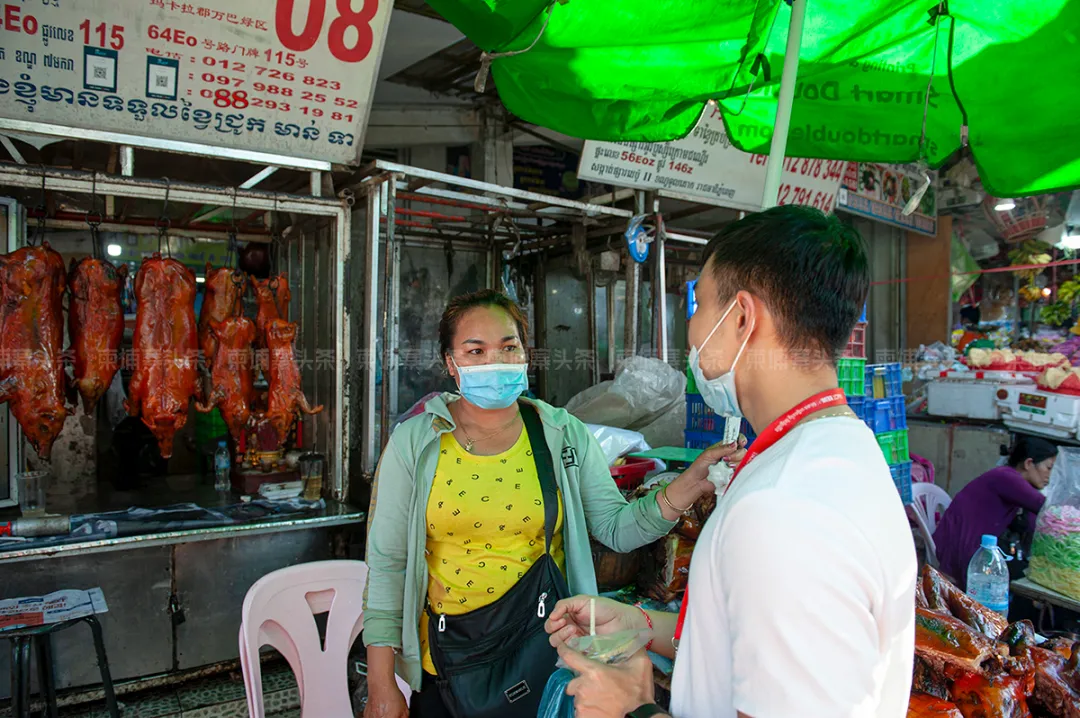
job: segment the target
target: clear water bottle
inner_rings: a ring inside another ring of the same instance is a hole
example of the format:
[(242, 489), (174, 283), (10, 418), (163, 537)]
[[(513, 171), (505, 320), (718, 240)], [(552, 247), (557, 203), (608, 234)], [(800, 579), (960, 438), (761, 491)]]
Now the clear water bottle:
[(1009, 602), (1009, 572), (1005, 557), (997, 543), (997, 537), (990, 535), (982, 535), (981, 546), (976, 552), (969, 563), (967, 575), (967, 593), (982, 605), (1007, 617)]
[(230, 490), (231, 486), (230, 476), (231, 460), (226, 441), (220, 440), (214, 455), (215, 489), (220, 492), (226, 492)]

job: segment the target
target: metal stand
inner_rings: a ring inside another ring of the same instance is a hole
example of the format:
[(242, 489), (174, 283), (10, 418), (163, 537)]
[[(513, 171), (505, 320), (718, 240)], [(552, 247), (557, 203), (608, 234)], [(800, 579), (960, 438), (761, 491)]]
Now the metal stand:
[(30, 706), (31, 644), (34, 644), (38, 665), (39, 691), (47, 709), (45, 714), (50, 718), (57, 718), (58, 714), (51, 640), (51, 634), (84, 622), (90, 625), (107, 708), (112, 718), (119, 718), (119, 711), (108, 663), (101, 627), (96, 617), (92, 615), (58, 623), (6, 632), (0, 636), (11, 641), (12, 652), (11, 671), (12, 717), (17, 718), (31, 718)]
[(776, 206), (779, 192), (788, 137), (797, 75), (807, 0), (793, 0), (776, 116), (766, 171), (765, 187), (763, 193), (762, 208), (766, 209)]

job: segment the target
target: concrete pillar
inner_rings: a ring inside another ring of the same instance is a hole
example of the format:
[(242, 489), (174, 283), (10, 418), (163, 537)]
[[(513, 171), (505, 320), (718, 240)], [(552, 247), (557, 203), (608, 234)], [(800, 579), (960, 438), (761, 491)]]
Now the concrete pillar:
[(481, 112), (480, 133), (480, 141), (472, 146), (471, 161), (473, 179), (501, 186), (513, 187), (513, 133), (509, 126), (504, 112), (495, 108), (486, 108)]

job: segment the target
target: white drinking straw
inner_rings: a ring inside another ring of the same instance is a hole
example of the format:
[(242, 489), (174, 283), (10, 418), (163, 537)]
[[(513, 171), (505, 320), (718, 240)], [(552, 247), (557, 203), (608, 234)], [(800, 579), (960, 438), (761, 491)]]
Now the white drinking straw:
[(595, 598), (590, 598), (590, 636), (595, 636)]

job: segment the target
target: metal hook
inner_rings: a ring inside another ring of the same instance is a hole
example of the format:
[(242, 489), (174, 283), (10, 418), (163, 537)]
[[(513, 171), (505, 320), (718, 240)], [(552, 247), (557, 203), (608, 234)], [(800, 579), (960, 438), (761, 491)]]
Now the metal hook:
[(169, 257), (171, 258), (171, 248), (169, 248), (166, 236), (171, 225), (171, 220), (168, 215), (168, 206), (171, 187), (171, 183), (168, 177), (165, 177), (166, 187), (163, 205), (161, 214), (155, 223), (158, 233), (158, 253), (160, 254), (163, 241), (165, 242)]
[(46, 181), (46, 168), (44, 164), (41, 165), (42, 177), (41, 192), (39, 204), (33, 209), (33, 215), (36, 220), (36, 228), (30, 231), (30, 235), (27, 239), (27, 246), (34, 246), (35, 242), (40, 243), (43, 239), (45, 231), (45, 223), (48, 211), (47, 206)]

